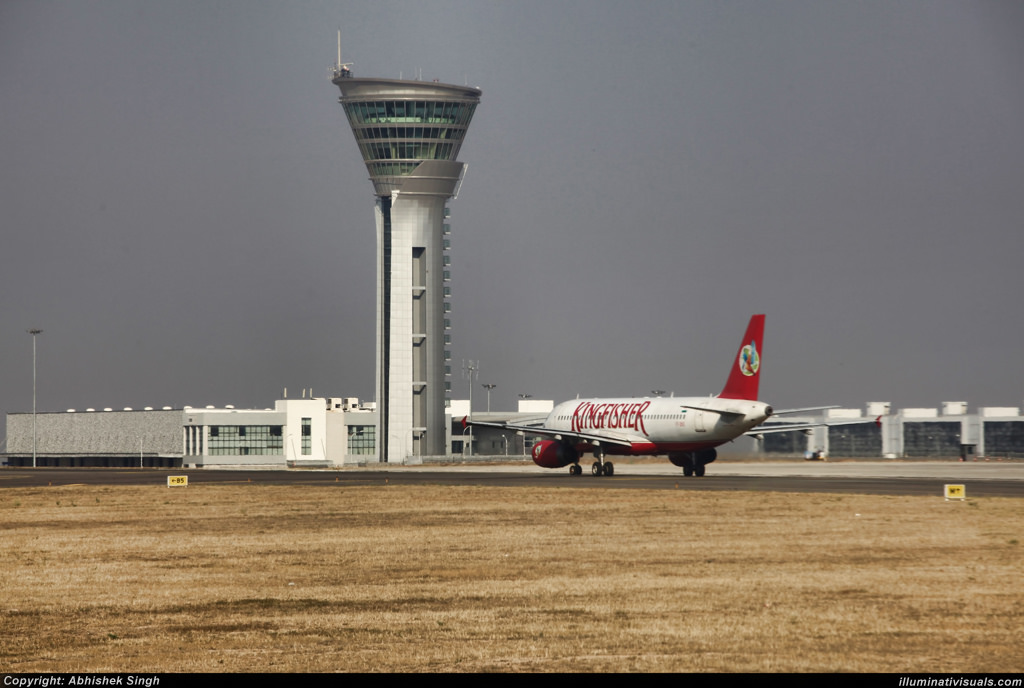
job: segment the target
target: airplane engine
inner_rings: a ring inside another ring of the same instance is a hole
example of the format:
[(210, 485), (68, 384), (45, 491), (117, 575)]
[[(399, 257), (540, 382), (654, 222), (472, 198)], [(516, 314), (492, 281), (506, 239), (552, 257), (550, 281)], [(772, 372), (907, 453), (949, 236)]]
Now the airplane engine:
[(717, 456), (717, 451), (713, 448), (697, 451), (678, 454), (669, 454), (670, 462), (677, 466), (684, 468), (698, 466), (703, 466), (716, 460)]
[(573, 447), (554, 440), (543, 440), (533, 444), (532, 453), (533, 461), (539, 466), (547, 468), (560, 468), (577, 462), (579, 458), (578, 452)]

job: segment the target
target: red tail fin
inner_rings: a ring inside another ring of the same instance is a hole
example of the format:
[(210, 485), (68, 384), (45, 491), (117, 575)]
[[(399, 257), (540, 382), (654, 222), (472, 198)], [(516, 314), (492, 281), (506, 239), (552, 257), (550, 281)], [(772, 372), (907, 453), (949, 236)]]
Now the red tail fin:
[(732, 367), (726, 384), (719, 397), (723, 398), (757, 400), (765, 315), (761, 314), (752, 316)]

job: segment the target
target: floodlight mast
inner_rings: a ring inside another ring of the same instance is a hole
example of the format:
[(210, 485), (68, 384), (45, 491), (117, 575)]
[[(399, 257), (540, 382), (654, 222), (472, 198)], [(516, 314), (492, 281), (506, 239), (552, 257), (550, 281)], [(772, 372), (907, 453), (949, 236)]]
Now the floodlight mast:
[(33, 341), (33, 462), (32, 464), (33, 468), (37, 468), (37, 441), (36, 418), (36, 407), (37, 403), (36, 384), (36, 336), (42, 333), (43, 329), (32, 328), (26, 331), (33, 336)]
[[(464, 361), (463, 368), (463, 375), (469, 379), (469, 416), (472, 417), (472, 395), (474, 379), (478, 378), (479, 372), (479, 361), (474, 361), (470, 360), (468, 363)], [(472, 456), (472, 447), (473, 437), (472, 426), (468, 426), (469, 431), (468, 456)]]
[(498, 385), (491, 383), (483, 383), (482, 385), (487, 391), (487, 413), (490, 413), (490, 393)]

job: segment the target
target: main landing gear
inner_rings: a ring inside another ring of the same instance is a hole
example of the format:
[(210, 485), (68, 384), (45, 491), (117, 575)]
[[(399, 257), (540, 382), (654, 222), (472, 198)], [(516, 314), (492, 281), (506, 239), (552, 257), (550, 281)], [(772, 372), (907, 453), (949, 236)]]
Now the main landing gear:
[(699, 451), (678, 453), (669, 454), (669, 460), (675, 465), (683, 468), (683, 473), (685, 477), (703, 477), (705, 473), (706, 464), (713, 462), (717, 456), (717, 451), (712, 448)]
[[(614, 464), (609, 461), (602, 462), (594, 461), (591, 467), (592, 476), (612, 476), (614, 473)], [(569, 466), (570, 475), (578, 476), (582, 474), (582, 467), (577, 463)]]
[[(603, 457), (603, 452), (600, 447), (594, 449), (595, 460), (592, 465), (591, 469), (594, 476), (610, 476), (614, 475), (614, 464), (609, 461), (605, 461)], [(569, 466), (570, 475), (578, 476), (582, 474), (582, 468), (579, 463), (574, 463)]]

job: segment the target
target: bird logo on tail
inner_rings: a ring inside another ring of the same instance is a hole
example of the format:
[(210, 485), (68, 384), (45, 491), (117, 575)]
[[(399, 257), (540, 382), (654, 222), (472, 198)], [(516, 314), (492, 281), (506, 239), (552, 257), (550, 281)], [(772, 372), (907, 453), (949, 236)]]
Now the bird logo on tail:
[(752, 376), (756, 374), (759, 368), (760, 361), (756, 346), (756, 342), (752, 340), (749, 345), (744, 346), (741, 350), (738, 360), (740, 370), (744, 376)]

